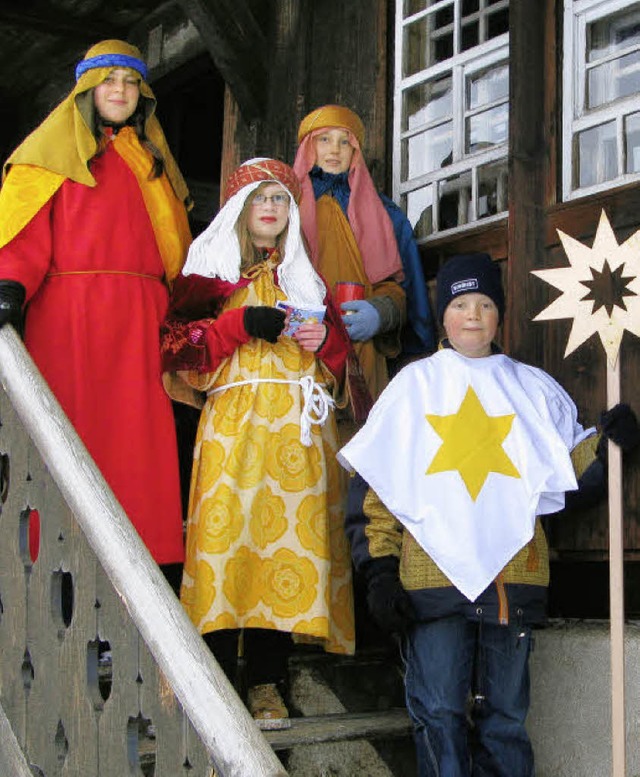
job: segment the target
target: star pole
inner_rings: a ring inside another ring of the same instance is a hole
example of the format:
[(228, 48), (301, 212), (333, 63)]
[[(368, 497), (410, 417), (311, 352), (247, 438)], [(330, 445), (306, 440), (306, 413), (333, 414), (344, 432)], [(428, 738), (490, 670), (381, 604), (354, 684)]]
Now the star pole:
[[(625, 329), (640, 337), (640, 229), (622, 244), (618, 244), (606, 214), (603, 209), (591, 249), (558, 229), (558, 234), (571, 266), (532, 272), (563, 292), (533, 320), (574, 319), (565, 354), (565, 358), (594, 334), (598, 334), (607, 355), (606, 398), (608, 409), (620, 402), (620, 376), (619, 349)], [(624, 656), (624, 565), (622, 459), (620, 448), (608, 440), (609, 547), (610, 601), (612, 768), (612, 777), (626, 777), (625, 673)]]

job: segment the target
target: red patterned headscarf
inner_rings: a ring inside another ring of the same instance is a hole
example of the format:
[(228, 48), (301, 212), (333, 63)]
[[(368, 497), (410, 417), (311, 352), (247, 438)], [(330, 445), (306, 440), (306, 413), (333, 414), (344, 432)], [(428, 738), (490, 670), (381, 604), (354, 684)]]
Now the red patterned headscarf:
[(277, 268), (278, 281), (288, 298), (301, 307), (316, 307), (322, 304), (326, 293), (325, 285), (314, 269), (307, 253), (302, 235), (298, 205), (301, 191), (299, 182), (292, 168), (280, 161), (266, 158), (256, 158), (246, 162), (230, 175), (225, 188), (224, 204), (210, 225), (191, 244), (182, 274), (186, 276), (195, 274), (210, 278), (217, 278), (232, 283), (238, 282), (240, 275), (241, 251), (235, 226), (249, 196), (265, 182), (280, 184), (292, 197), (289, 210), (287, 235), (281, 261)]
[(289, 190), (295, 201), (299, 202), (301, 194), (300, 183), (292, 168), (282, 162), (272, 159), (265, 159), (257, 161), (252, 161), (241, 166), (228, 177), (224, 193), (225, 202), (249, 184), (264, 181), (272, 181), (280, 184)]

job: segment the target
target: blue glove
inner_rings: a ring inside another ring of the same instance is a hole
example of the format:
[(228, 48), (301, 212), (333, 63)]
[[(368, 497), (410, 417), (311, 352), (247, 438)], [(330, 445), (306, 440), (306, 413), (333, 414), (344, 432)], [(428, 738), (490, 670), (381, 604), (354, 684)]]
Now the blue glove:
[(341, 304), (341, 311), (353, 311), (355, 312), (343, 316), (343, 321), (351, 340), (358, 341), (364, 341), (369, 340), (378, 333), (381, 323), (380, 315), (374, 306), (365, 300), (354, 300)]

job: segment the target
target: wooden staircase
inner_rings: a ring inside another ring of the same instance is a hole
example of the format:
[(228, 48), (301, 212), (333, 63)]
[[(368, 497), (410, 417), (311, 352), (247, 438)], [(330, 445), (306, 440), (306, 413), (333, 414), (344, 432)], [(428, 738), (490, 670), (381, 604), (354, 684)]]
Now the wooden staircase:
[(353, 657), (339, 657), (297, 649), (289, 663), (291, 728), (264, 732), (266, 738), (277, 753), (291, 777), (414, 777), (416, 772), (411, 723), (404, 704), (404, 691), (401, 668), (394, 645), (366, 647)]

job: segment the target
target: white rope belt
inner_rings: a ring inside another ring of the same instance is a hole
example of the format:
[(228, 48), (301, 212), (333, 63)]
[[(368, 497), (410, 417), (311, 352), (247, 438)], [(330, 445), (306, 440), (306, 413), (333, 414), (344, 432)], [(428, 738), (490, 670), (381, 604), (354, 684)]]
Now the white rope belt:
[(304, 376), (297, 380), (290, 380), (270, 378), (259, 378), (229, 383), (211, 390), (207, 392), (208, 397), (231, 388), (262, 383), (268, 383), (297, 385), (301, 387), (304, 399), (300, 421), (300, 442), (307, 447), (311, 445), (311, 426), (316, 425), (323, 425), (327, 419), (330, 410), (335, 406), (335, 402), (322, 385), (318, 383), (310, 376)]

